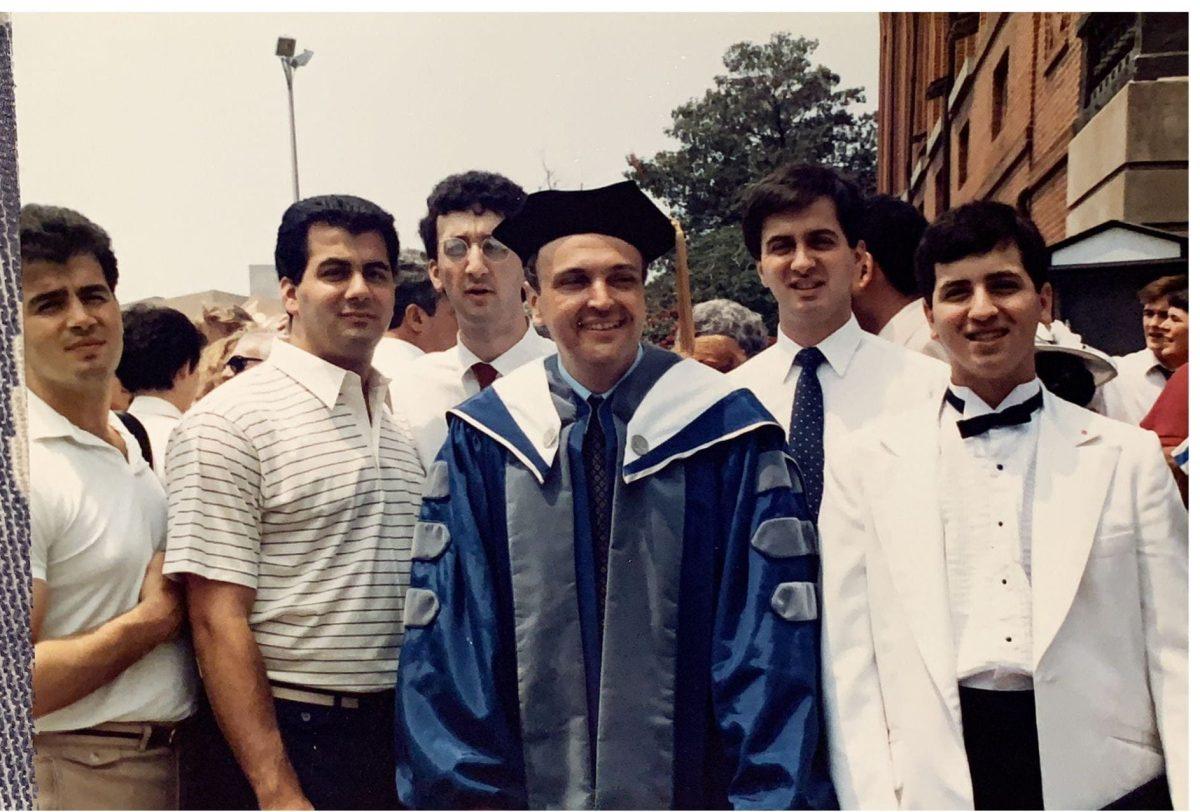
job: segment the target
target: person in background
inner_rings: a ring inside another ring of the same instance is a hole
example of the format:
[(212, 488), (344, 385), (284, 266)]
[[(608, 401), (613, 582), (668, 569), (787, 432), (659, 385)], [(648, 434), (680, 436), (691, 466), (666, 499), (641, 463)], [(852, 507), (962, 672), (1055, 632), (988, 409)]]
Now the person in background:
[(929, 227), (916, 254), (917, 274), (932, 332), (950, 354), (950, 382), (942, 397), (890, 415), (848, 438), (833, 456), (820, 525), (827, 689), (833, 774), (842, 808), (979, 809), (1183, 809), (1188, 803), (1188, 601), (1187, 518), (1152, 434), (1068, 403), (1048, 391), (1036, 376), (1035, 331), (1050, 318), (1049, 252), (1035, 225), (1006, 204), (984, 200), (952, 209)]
[(1189, 435), (1188, 416), (1188, 372), (1189, 364), (1185, 363), (1177, 369), (1168, 381), (1158, 399), (1142, 421), (1141, 427), (1154, 432), (1158, 437), (1166, 459), (1179, 486), (1184, 503), (1188, 504), (1187, 483), (1187, 443)]
[(395, 808), (391, 752), (395, 664), (399, 649), (413, 529), (423, 475), (409, 436), (387, 407), (387, 386), (370, 361), (392, 314), (398, 241), (392, 216), (372, 202), (343, 194), (299, 200), (285, 211), (277, 233), (275, 258), (284, 308), (291, 317), (291, 337), (273, 344), (269, 358), (224, 384), (189, 410), (173, 432), (166, 459), (170, 505), (165, 573), (185, 581), (192, 634), (208, 699), (189, 742), (189, 804), (204, 808)]
[(162, 575), (167, 506), (161, 483), (139, 453), (137, 442), (110, 410), (110, 385), (122, 353), (122, 318), (114, 293), (119, 272), (108, 234), (81, 214), (64, 208), (27, 204), (19, 217), (25, 377), (28, 403), (31, 602), (30, 631), (35, 646), (32, 673), (34, 730), (33, 757), (37, 809), (174, 809), (179, 803), (179, 757), (174, 731), (196, 706), (196, 672), (190, 648), (180, 634), (185, 612), (182, 592)]
[(947, 357), (941, 345), (932, 339), (917, 289), (912, 257), (927, 226), (926, 218), (911, 204), (888, 195), (875, 195), (865, 201), (862, 220), (862, 238), (866, 251), (866, 271), (856, 279), (852, 294), (853, 312), (864, 330), (912, 350), (946, 361)]
[(200, 380), (199, 361), (205, 341), (203, 335), (185, 314), (173, 308), (135, 305), (123, 312), (124, 349), (115, 375), (134, 396), (126, 411), (145, 427), (155, 472), (162, 480), (165, 476), (164, 461), (170, 432), (195, 399)]
[(1114, 358), (1119, 375), (1101, 391), (1103, 414), (1128, 423), (1139, 424), (1154, 403), (1173, 372), (1188, 361), (1188, 296), (1187, 277), (1183, 275), (1160, 277), (1138, 291), (1138, 298), (1142, 305), (1142, 319), (1146, 347), (1140, 351)]
[(396, 412), (411, 426), (423, 466), (428, 470), (447, 436), (446, 412), (527, 362), (552, 353), (554, 344), (536, 332), (526, 314), (523, 298), (524, 279), (519, 258), (492, 234), (501, 221), (517, 212), (525, 201), (525, 191), (506, 177), (490, 172), (472, 171), (447, 177), (437, 184), (427, 199), (427, 213), (417, 225), (429, 260), (428, 274), (436, 290), (447, 297), (458, 321), (457, 343), (448, 349), (429, 353), (413, 361), (402, 377), (391, 384), (391, 398)]
[(646, 266), (675, 245), (672, 224), (631, 180), (598, 190), (536, 192), (518, 214), (500, 224), (495, 235), (523, 259), (538, 311), (559, 353), (525, 365), (451, 412), (449, 436), (429, 474), (413, 552), (414, 564), (398, 678), (398, 784), (402, 803), (412, 808), (652, 809), (665, 808), (832, 808), (836, 804), (826, 767), (819, 694), (816, 540), (784, 449), (783, 433), (753, 396), (710, 368), (640, 341), (646, 317)]
[(401, 368), (408, 362), (425, 354), (449, 349), (456, 343), (457, 323), (454, 312), (446, 295), (437, 293), (429, 277), (425, 265), (408, 260), (401, 260), (397, 274), (394, 311), (388, 330), (377, 347), (372, 363), (384, 375), (394, 380), (399, 377)]
[(127, 410), (132, 400), (133, 396), (115, 375), (110, 383), (109, 398), (110, 410), (118, 412), (123, 412)]
[(761, 316), (743, 305), (727, 299), (714, 299), (696, 305), (693, 311), (696, 340), (692, 358), (722, 372), (728, 372), (763, 350), (768, 344), (767, 332)]

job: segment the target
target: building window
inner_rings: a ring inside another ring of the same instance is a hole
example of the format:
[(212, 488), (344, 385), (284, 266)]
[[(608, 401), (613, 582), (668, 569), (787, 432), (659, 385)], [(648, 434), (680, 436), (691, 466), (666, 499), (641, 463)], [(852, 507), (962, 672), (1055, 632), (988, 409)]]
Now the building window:
[(960, 189), (965, 183), (968, 175), (969, 155), (969, 123), (965, 123), (960, 129), (958, 134), (957, 155), (958, 159), (957, 166), (957, 185)]
[(997, 136), (1002, 127), (1007, 108), (1009, 55), (1007, 49), (1002, 55), (993, 72), (992, 79), (992, 105), (991, 134), (993, 138)]

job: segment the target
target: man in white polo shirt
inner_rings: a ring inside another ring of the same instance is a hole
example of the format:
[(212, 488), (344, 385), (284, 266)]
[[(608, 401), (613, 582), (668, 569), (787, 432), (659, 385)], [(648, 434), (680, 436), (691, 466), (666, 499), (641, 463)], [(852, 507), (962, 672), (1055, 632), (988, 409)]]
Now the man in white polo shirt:
[(394, 420), (386, 403), (387, 381), (371, 367), (371, 356), (391, 317), (398, 242), (391, 215), (361, 198), (339, 195), (299, 200), (284, 213), (275, 249), (284, 307), (291, 318), (290, 341), (277, 340), (267, 360), (226, 383), (191, 408), (172, 435), (166, 456), (170, 505), (166, 573), (185, 576), (196, 651), (212, 713), (188, 747), (187, 805), (202, 808), (392, 808), (397, 802), (391, 767), (395, 666), (402, 634), (402, 615), (422, 473), (407, 430)]
[(161, 574), (167, 507), (161, 485), (140, 454), (136, 441), (109, 410), (109, 388), (122, 348), (121, 314), (114, 293), (118, 270), (107, 233), (78, 213), (62, 208), (29, 205), (20, 214), (24, 333), (30, 450), (30, 493), (32, 596), (34, 759), (38, 809), (175, 808), (178, 804), (178, 753), (173, 741), (176, 724), (194, 711), (195, 675), (189, 648), (178, 634), (184, 616), (181, 595)]
[(554, 343), (538, 335), (526, 316), (522, 299), (524, 276), (519, 257), (491, 235), (498, 224), (519, 210), (527, 197), (521, 187), (499, 174), (472, 171), (444, 178), (427, 197), (428, 212), (418, 225), (429, 261), (429, 275), (436, 289), (446, 294), (458, 320), (458, 342), (442, 352), (431, 352), (413, 362), (404, 377), (391, 383), (392, 404), (412, 427), (423, 467), (428, 471), (447, 436), (447, 412), (528, 361), (544, 357), (554, 351)]

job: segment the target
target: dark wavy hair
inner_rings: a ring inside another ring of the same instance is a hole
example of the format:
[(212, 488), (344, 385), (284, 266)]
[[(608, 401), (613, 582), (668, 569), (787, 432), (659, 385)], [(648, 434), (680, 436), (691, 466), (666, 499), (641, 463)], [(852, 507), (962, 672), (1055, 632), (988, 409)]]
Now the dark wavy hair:
[(866, 199), (862, 224), (862, 238), (868, 250), (882, 271), (884, 276), (894, 289), (905, 296), (916, 296), (918, 292), (914, 267), (914, 254), (922, 236), (928, 226), (927, 220), (922, 213), (909, 203), (888, 195), (876, 195)]
[(202, 333), (185, 314), (172, 308), (142, 304), (130, 306), (122, 315), (124, 334), (124, 349), (115, 375), (131, 393), (170, 389), (179, 370), (186, 366), (189, 372), (195, 369), (206, 341)]
[(384, 239), (390, 267), (395, 272), (399, 253), (399, 242), (392, 215), (374, 203), (352, 195), (324, 195), (305, 199), (292, 204), (285, 212), (278, 230), (275, 252), (275, 263), (278, 276), (299, 285), (308, 261), (308, 231), (313, 224), (320, 223), (344, 229), (354, 235), (376, 231)]
[(505, 218), (512, 216), (523, 206), (527, 196), (522, 187), (500, 174), (475, 170), (449, 176), (437, 184), (427, 198), (427, 212), (418, 225), (418, 231), (423, 243), (426, 255), (431, 259), (436, 259), (438, 253), (436, 223), (438, 216), (458, 211), (482, 212), (491, 211)]
[(1013, 245), (1018, 249), (1023, 267), (1038, 291), (1047, 282), (1050, 257), (1045, 241), (1034, 223), (1008, 204), (995, 201), (974, 201), (949, 210), (931, 224), (922, 238), (915, 255), (916, 276), (919, 292), (931, 304), (936, 283), (935, 265), (955, 262), (964, 258), (981, 255)]
[(21, 208), (19, 216), (19, 233), (21, 262), (45, 261), (64, 264), (77, 254), (91, 254), (100, 266), (109, 289), (114, 292), (118, 279), (118, 267), (109, 236), (103, 229), (78, 212), (64, 207), (28, 204)]
[(761, 243), (763, 224), (768, 217), (778, 213), (805, 209), (824, 196), (833, 202), (839, 224), (850, 246), (855, 246), (862, 237), (863, 198), (860, 190), (833, 170), (826, 167), (808, 164), (794, 163), (780, 166), (745, 191), (741, 224), (745, 246), (755, 260), (761, 259)]
[(414, 304), (429, 316), (433, 316), (436, 312), (439, 295), (432, 285), (425, 266), (414, 261), (401, 259), (397, 270), (393, 316), (388, 329), (396, 329), (403, 321), (405, 312), (410, 304)]

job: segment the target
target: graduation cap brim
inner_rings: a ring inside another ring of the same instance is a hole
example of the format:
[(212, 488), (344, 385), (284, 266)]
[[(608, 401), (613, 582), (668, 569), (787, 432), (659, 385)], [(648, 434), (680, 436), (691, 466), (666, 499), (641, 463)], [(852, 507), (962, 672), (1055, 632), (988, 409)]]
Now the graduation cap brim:
[(618, 238), (634, 246), (641, 254), (646, 265), (670, 251), (675, 243), (675, 232), (671, 222), (637, 186), (632, 180), (595, 189), (575, 191), (550, 190), (537, 192), (529, 196), (521, 210), (498, 225), (492, 235), (514, 251), (526, 262), (547, 244), (562, 237), (579, 234), (600, 234)]

